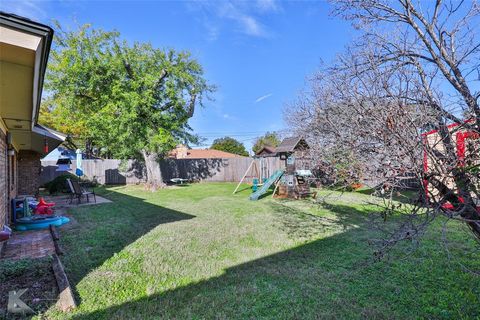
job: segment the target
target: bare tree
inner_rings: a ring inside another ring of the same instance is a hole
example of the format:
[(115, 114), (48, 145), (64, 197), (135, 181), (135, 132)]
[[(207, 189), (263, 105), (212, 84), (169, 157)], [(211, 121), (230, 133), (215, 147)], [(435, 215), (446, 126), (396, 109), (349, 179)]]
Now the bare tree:
[(476, 2), (442, 2), (414, 3), (410, 0), (385, 1), (377, 0), (338, 0), (333, 2), (336, 13), (353, 22), (362, 32), (362, 36), (350, 46), (349, 50), (337, 59), (336, 63), (311, 79), (310, 90), (289, 107), (287, 120), (294, 129), (307, 135), (321, 159), (331, 150), (343, 149), (354, 155), (362, 165), (364, 175), (375, 178), (382, 186), (382, 191), (391, 195), (404, 186), (403, 181), (406, 176), (415, 177), (424, 199), (415, 199), (408, 204), (399, 205), (396, 201), (386, 201), (381, 212), (386, 216), (391, 213), (403, 213), (408, 218), (382, 245), (386, 248), (403, 239), (411, 239), (423, 233), (427, 225), (440, 214), (452, 219), (460, 219), (468, 225), (476, 237), (480, 239), (479, 184), (479, 136), (480, 116), (478, 84), (480, 76), (480, 34), (479, 29), (480, 8)]

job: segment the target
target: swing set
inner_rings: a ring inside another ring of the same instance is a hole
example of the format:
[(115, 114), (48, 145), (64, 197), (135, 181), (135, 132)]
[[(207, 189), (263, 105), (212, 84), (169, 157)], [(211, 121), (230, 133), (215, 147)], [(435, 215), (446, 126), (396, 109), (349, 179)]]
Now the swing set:
[(272, 174), (269, 162), (267, 158), (254, 158), (250, 164), (242, 178), (236, 187), (232, 194), (235, 194), (238, 190), (243, 182), (247, 179), (252, 179), (251, 181), (252, 187), (252, 191), (255, 192), (265, 183)]
[(266, 193), (271, 186), (275, 186), (271, 197), (298, 199), (309, 196), (316, 197), (316, 192), (310, 191), (310, 178), (312, 174), (308, 168), (311, 161), (308, 155), (309, 146), (305, 140), (301, 137), (290, 137), (283, 140), (279, 146), (275, 148), (275, 152), (279, 159), (284, 161), (284, 165), (280, 165), (282, 169), (270, 163), (266, 157), (260, 157), (254, 158), (232, 194), (235, 194), (239, 189), (241, 184), (245, 182), (245, 179), (251, 178), (252, 188), (253, 193), (250, 196), (250, 200), (258, 200), (262, 195)]

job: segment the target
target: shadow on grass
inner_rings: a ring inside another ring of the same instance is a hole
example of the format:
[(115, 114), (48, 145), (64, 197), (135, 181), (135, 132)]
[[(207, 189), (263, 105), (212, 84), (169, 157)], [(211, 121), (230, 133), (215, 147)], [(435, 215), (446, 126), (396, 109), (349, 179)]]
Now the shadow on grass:
[(375, 189), (371, 188), (362, 188), (364, 189), (359, 189), (354, 192), (366, 195), (373, 195), (376, 191)]
[(187, 219), (195, 218), (194, 216), (149, 203), (143, 199), (106, 189), (99, 189), (96, 193), (109, 199), (113, 202), (94, 206), (89, 206), (74, 208), (72, 215), (75, 222), (59, 229), (61, 233), (61, 242), (66, 250), (66, 254), (62, 259), (71, 282), (75, 285), (91, 271), (100, 266), (108, 259), (159, 225)]
[[(312, 242), (292, 249), (228, 268), (222, 275), (175, 289), (153, 294), (147, 297), (88, 313), (74, 316), (74, 319), (120, 319), (199, 318), (251, 319), (258, 318), (303, 318), (322, 317), (322, 308), (337, 304), (335, 296), (329, 294), (339, 289), (328, 286), (319, 287), (321, 283), (338, 280), (329, 277), (342, 277), (340, 270), (350, 270), (358, 267), (366, 259), (365, 251), (359, 250), (360, 245), (350, 242), (351, 235), (342, 234)], [(289, 228), (301, 228), (302, 225), (289, 224)], [(285, 215), (293, 213), (282, 209)]]
[[(337, 292), (342, 283), (338, 278), (364, 264), (369, 255), (364, 243), (354, 241), (363, 231), (353, 228), (363, 221), (359, 216), (361, 212), (345, 206), (339, 206), (335, 209), (342, 213), (337, 219), (318, 216), (290, 207), (285, 203), (275, 201), (268, 204), (275, 213), (274, 219), (281, 224), (284, 231), (295, 238), (312, 236), (319, 232), (325, 233), (327, 228), (336, 233), (324, 239), (319, 240), (288, 250), (225, 269), (223, 275), (174, 289), (150, 295), (144, 298), (84, 314), (76, 315), (73, 319), (137, 319), (160, 318), (304, 318), (327, 315), (333, 310), (321, 311), (338, 303), (333, 293)], [(346, 304), (342, 314), (348, 313), (349, 308)], [(329, 281), (334, 282), (334, 286), (326, 285)]]
[(310, 238), (316, 235), (323, 234), (329, 231), (339, 230), (346, 231), (350, 229), (366, 222), (364, 212), (358, 209), (343, 205), (329, 205), (327, 209), (338, 214), (333, 218), (314, 214), (299, 210), (288, 206), (280, 201), (272, 202), (271, 206), (282, 225), (281, 229), (294, 238)]
[(238, 193), (240, 193), (246, 190), (252, 189), (252, 186), (248, 186), (248, 185), (243, 188), (236, 191), (236, 195)]
[(175, 188), (177, 187), (182, 188), (187, 188), (191, 187), (192, 183), (191, 182), (187, 183), (175, 183), (170, 182), (166, 183), (167, 188)]
[(272, 195), (273, 193), (273, 189), (269, 188), (271, 189), (268, 189), (265, 193), (261, 195), (258, 199), (259, 200), (266, 198)]
[[(252, 191), (248, 194), (248, 197), (250, 197), (250, 195), (254, 193), (252, 189), (252, 186), (245, 186), (245, 187), (238, 190), (237, 190), (235, 194), (238, 194), (243, 192), (244, 191), (248, 190)], [(272, 194), (273, 192), (273, 190), (269, 189), (268, 191), (261, 195), (258, 199), (259, 200), (264, 198)]]
[[(407, 204), (418, 203), (422, 198), (419, 190), (402, 190), (398, 191), (395, 191), (391, 198), (396, 201)], [(390, 193), (384, 196), (379, 193), (379, 191), (372, 188), (367, 188), (363, 189), (359, 189), (354, 192), (370, 196), (381, 198), (385, 198), (390, 196)]]

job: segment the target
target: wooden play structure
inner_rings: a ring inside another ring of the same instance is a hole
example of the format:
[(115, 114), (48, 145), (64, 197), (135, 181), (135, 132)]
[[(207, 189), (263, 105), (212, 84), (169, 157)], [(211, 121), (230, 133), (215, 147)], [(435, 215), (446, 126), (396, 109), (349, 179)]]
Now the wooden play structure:
[(306, 141), (300, 137), (285, 138), (280, 145), (276, 149), (277, 156), (284, 161), (285, 170), (282, 176), (275, 185), (273, 196), (281, 198), (292, 198), (297, 199), (304, 198), (309, 196), (316, 197), (316, 192), (311, 192), (310, 187), (309, 178), (313, 176), (309, 168), (311, 160), (309, 157), (309, 147)]
[(316, 192), (311, 192), (310, 187), (309, 179), (312, 175), (310, 170), (308, 169), (310, 161), (308, 157), (309, 146), (303, 138), (299, 137), (285, 138), (280, 145), (274, 151), (275, 157), (279, 157), (283, 164), (278, 168), (270, 168), (268, 158), (272, 157), (273, 152), (269, 152), (267, 157), (263, 155), (257, 155), (252, 161), (241, 180), (235, 189), (233, 195), (237, 192), (241, 184), (247, 179), (252, 179), (252, 188), (253, 192), (250, 196), (250, 200), (256, 200), (268, 191), (270, 187), (274, 186), (273, 197), (298, 199), (310, 196), (316, 197)]

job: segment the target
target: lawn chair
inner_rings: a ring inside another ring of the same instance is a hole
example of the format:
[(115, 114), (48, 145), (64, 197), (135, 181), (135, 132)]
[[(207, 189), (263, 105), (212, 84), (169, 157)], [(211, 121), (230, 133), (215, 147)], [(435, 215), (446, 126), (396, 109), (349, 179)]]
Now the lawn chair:
[(89, 201), (89, 196), (93, 194), (94, 201), (96, 204), (96, 198), (95, 193), (93, 187), (91, 191), (89, 191), (84, 188), (80, 185), (78, 181), (75, 181), (70, 179), (66, 179), (71, 193), (70, 196), (70, 202), (71, 204), (76, 197), (79, 205), (81, 203), (81, 199), (84, 195), (85, 196), (87, 200), (88, 203)]

